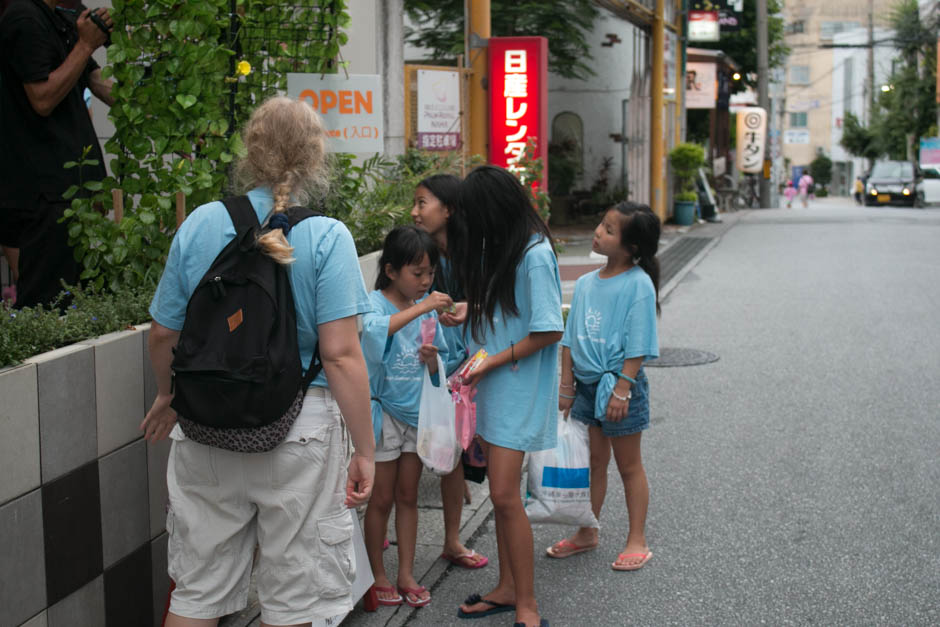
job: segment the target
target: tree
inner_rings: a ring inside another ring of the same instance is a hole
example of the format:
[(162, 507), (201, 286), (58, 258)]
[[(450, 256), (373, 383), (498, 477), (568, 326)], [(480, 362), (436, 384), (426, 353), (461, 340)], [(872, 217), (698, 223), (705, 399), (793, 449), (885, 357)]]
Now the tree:
[[(735, 85), (735, 90), (743, 90), (745, 84), (756, 88), (758, 67), (757, 54), (757, 0), (745, 0), (741, 20), (742, 26), (738, 31), (722, 32), (720, 42), (690, 42), (691, 46), (723, 51), (741, 66), (742, 80)], [(781, 0), (767, 0), (768, 8), (768, 39), (769, 65), (770, 69), (782, 67), (790, 51), (784, 43), (784, 20), (779, 15), (782, 10)]]
[(821, 152), (809, 165), (810, 174), (814, 180), (815, 184), (819, 185), (826, 189), (832, 178), (832, 160)]
[(852, 155), (870, 160), (876, 159), (880, 154), (875, 135), (871, 130), (862, 125), (857, 116), (852, 112), (846, 112), (843, 122), (843, 130), (840, 145)]
[(853, 155), (873, 159), (885, 155), (893, 159), (906, 160), (920, 137), (935, 135), (937, 106), (935, 100), (936, 76), (936, 24), (926, 23), (920, 19), (916, 0), (900, 0), (891, 11), (890, 24), (894, 32), (894, 44), (898, 53), (886, 85), (878, 94), (869, 127), (863, 127), (854, 115), (846, 114), (841, 145)]
[[(491, 0), (491, 31), (493, 36), (523, 36), (540, 35), (549, 38), (549, 69), (563, 77), (584, 79), (595, 74), (588, 63), (592, 58), (586, 36), (599, 12), (591, 0)], [(464, 52), (464, 0), (403, 0), (409, 20), (417, 26), (406, 28), (406, 42), (430, 50), (434, 59), (452, 60)]]

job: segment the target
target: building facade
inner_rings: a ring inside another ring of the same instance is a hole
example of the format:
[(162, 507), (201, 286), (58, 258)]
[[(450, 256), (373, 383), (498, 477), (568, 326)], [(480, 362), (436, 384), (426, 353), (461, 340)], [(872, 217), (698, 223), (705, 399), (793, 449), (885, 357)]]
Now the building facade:
[[(835, 50), (861, 50), (865, 59), (869, 51), (867, 37), (869, 20), (877, 27), (885, 27), (894, 0), (787, 0), (784, 7), (785, 27), (785, 43), (791, 50), (786, 66), (782, 152), (786, 171), (791, 176), (821, 154), (831, 155), (833, 151), (834, 106), (841, 104), (846, 94), (834, 92), (834, 74), (839, 71), (845, 74), (847, 66), (835, 65), (855, 56), (836, 58)], [(864, 102), (870, 101), (866, 63), (851, 62), (850, 95), (859, 92)], [(839, 33), (860, 31), (866, 35), (857, 45), (861, 48), (832, 48)], [(870, 113), (866, 108), (859, 112), (866, 121)]]

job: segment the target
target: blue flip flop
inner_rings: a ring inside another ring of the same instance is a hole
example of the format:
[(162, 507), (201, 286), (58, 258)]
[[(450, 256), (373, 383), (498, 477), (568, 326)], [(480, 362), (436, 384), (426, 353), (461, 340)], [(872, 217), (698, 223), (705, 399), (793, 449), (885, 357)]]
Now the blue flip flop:
[[(540, 621), (539, 627), (549, 627), (549, 622), (547, 619), (541, 618)], [(527, 627), (526, 623), (520, 622), (516, 622), (515, 624), (514, 622), (514, 627)]]
[(459, 618), (468, 619), (480, 618), (491, 615), (511, 611), (515, 611), (516, 606), (511, 604), (503, 604), (495, 602), (482, 598), (478, 593), (474, 593), (463, 602), (468, 605), (473, 605), (479, 603), (484, 603), (490, 606), (488, 609), (476, 612), (466, 612), (459, 608), (457, 615)]

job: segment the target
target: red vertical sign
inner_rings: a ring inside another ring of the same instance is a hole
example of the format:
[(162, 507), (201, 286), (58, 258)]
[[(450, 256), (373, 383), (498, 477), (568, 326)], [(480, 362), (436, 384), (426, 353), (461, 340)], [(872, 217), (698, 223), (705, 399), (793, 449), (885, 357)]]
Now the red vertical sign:
[(541, 158), (543, 165), (542, 189), (547, 189), (548, 151), (548, 45), (546, 37), (498, 37), (489, 39), (489, 70), (490, 126), (489, 159), (490, 163), (513, 170), (523, 153), (528, 139), (534, 139), (536, 147), (536, 157)]

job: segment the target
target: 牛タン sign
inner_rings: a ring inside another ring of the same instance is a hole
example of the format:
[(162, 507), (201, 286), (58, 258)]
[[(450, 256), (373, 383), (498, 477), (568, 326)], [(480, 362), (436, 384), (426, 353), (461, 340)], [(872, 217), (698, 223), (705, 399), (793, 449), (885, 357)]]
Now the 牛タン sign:
[(738, 170), (747, 173), (761, 173), (763, 169), (766, 141), (767, 116), (765, 109), (758, 107), (747, 107), (737, 112), (737, 137), (736, 162)]
[(306, 102), (321, 116), (330, 139), (330, 150), (338, 152), (365, 153), (384, 152), (384, 140), (382, 90), (381, 76), (375, 75), (328, 75), (301, 73), (288, 73), (287, 92), (288, 97)]

